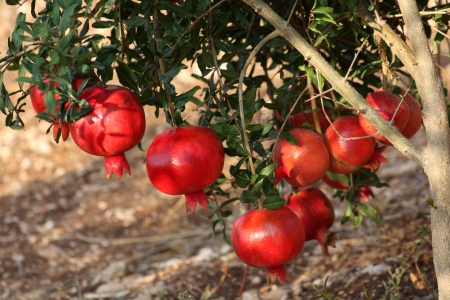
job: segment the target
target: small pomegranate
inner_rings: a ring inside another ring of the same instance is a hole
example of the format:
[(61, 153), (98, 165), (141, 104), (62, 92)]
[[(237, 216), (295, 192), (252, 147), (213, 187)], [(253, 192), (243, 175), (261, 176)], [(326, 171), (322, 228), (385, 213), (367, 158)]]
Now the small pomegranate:
[[(355, 199), (356, 202), (360, 202), (360, 200), (362, 200), (366, 202), (369, 202), (371, 197), (374, 198), (375, 196), (370, 186), (363, 186), (359, 188), (359, 192)], [(348, 185), (345, 183), (341, 181), (332, 180), (328, 177), (327, 173), (322, 179), (323, 182), (336, 189), (340, 189), (343, 190), (348, 189)]]
[[(421, 107), (418, 101), (412, 96), (403, 89), (395, 86), (393, 90), (394, 93), (404, 97), (403, 100), (409, 107), (410, 115), (407, 123), (401, 133), (408, 139), (415, 135), (420, 128), (422, 124), (422, 112)], [(381, 87), (378, 91), (382, 90)]]
[(267, 285), (274, 284), (277, 278), (282, 284), (286, 277), (292, 279), (286, 270), (284, 265), (291, 261), (299, 255), (303, 248), (305, 237), (305, 232), (302, 223), (297, 215), (285, 205), (273, 210), (255, 208), (238, 217), (233, 226), (231, 234), (231, 241), (235, 252), (241, 261), (250, 266), (254, 267), (267, 269)]
[(371, 137), (362, 138), (367, 135), (360, 125), (356, 116), (343, 116), (334, 121), (325, 133), (325, 139), (326, 145), (330, 154), (330, 171), (341, 174), (348, 174), (356, 171), (363, 167), (371, 157), (374, 151), (376, 144), (375, 139)]
[(198, 202), (201, 207), (207, 208), (207, 198), (203, 190), (206, 187), (214, 183), (221, 174), (224, 163), (224, 151), (222, 143), (218, 136), (210, 129), (206, 127), (196, 126), (187, 126), (185, 127), (171, 128), (164, 131), (155, 138), (148, 150), (146, 160), (146, 167), (148, 176), (150, 180), (156, 188), (165, 193), (172, 195), (178, 195), (185, 194), (186, 198), (186, 211), (190, 211), (194, 212)]
[[(45, 92), (40, 90), (36, 84), (30, 87), (29, 93), (33, 109), (37, 114), (47, 111), (44, 100)], [(60, 128), (60, 123), (57, 117), (53, 113), (55, 112), (49, 112), (54, 119), (53, 132), (53, 137), (56, 142), (57, 139), (58, 131)], [(67, 122), (61, 122), (61, 137), (63, 141), (66, 141), (69, 135), (69, 127)], [(72, 82), (72, 87), (76, 92), (81, 85), (85, 77), (75, 77)], [(50, 82), (50, 78), (46, 78), (42, 81), (48, 85)], [(60, 94), (55, 94), (55, 99), (57, 102), (60, 98)], [(53, 85), (55, 88), (60, 85), (58, 82), (54, 82)], [(55, 111), (59, 109), (59, 104), (56, 104)], [(66, 109), (69, 105), (69, 103), (66, 103), (64, 109)]]
[(110, 85), (103, 87), (94, 85), (84, 89), (78, 97), (87, 101), (92, 109), (91, 111), (76, 121), (69, 124), (71, 136), (78, 147), (90, 154), (104, 157), (104, 161), (108, 180), (113, 172), (119, 179), (123, 174), (123, 169), (127, 173), (131, 174), (130, 168), (125, 156), (124, 152), (132, 148), (137, 145), (144, 135), (146, 123), (145, 118), (144, 111), (138, 97), (130, 90), (124, 87), (115, 85)]
[(328, 250), (327, 246), (329, 245), (334, 247), (334, 234), (330, 233), (329, 229), (333, 224), (335, 218), (334, 209), (331, 203), (325, 194), (321, 190), (311, 187), (304, 189), (300, 189), (284, 196), (287, 201), (286, 206), (292, 210), (299, 217), (303, 224), (305, 232), (305, 241), (313, 240), (317, 240), (321, 246), (322, 252), (328, 256)]
[(294, 146), (283, 138), (279, 139), (274, 146), (273, 151), (273, 162), (278, 163), (277, 169), (275, 171), (275, 186), (282, 178), (291, 185), (297, 187), (308, 186), (317, 182), (321, 179), (328, 169), (330, 164), (330, 158), (325, 144), (320, 135), (313, 131), (300, 128), (295, 128), (289, 131), (298, 145)]
[[(410, 113), (409, 108), (405, 101), (401, 102), (400, 98), (389, 92), (382, 91), (378, 91), (370, 94), (366, 97), (366, 101), (385, 119), (389, 121), (393, 120), (393, 125), (401, 132), (405, 127), (410, 117)], [(359, 121), (361, 126), (368, 136), (376, 133), (377, 129), (361, 115), (359, 115)], [(387, 145), (392, 145), (386, 138), (379, 134), (377, 134), (374, 138)]]

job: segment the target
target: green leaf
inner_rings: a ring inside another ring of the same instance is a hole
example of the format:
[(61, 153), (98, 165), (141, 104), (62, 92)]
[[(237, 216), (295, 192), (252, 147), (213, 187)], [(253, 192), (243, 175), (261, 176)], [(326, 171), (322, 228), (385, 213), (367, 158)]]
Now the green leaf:
[(269, 209), (276, 209), (286, 204), (286, 200), (283, 198), (279, 196), (270, 196), (263, 200), (263, 207)]
[(245, 190), (244, 190), (241, 195), (239, 199), (241, 203), (255, 203), (257, 201), (257, 197), (255, 195), (253, 191)]
[(14, 6), (19, 4), (20, 2), (20, 0), (6, 0), (6, 4), (9, 5)]
[(49, 122), (53, 122), (55, 121), (54, 117), (50, 114), (45, 112), (41, 112), (37, 114), (36, 117), (37, 118), (41, 120), (47, 121)]
[(61, 17), (60, 27), (61, 29), (61, 33), (64, 35), (66, 31), (69, 27), (72, 22), (72, 17), (74, 13), (74, 10), (78, 7), (78, 3), (74, 4), (73, 3), (70, 7), (65, 10), (64, 11)]
[(294, 137), (290, 132), (286, 131), (282, 132), (281, 136), (287, 141), (294, 146), (298, 146), (298, 145)]
[(250, 184), (250, 180), (249, 175), (247, 170), (239, 170), (234, 176), (236, 180), (236, 184), (241, 188), (245, 188)]
[(345, 183), (348, 187), (349, 185), (349, 179), (347, 175), (335, 173), (330, 171), (327, 171), (326, 174), (327, 176), (330, 180)]
[(128, 65), (121, 62), (118, 62), (118, 67), (116, 68), (116, 72), (120, 83), (125, 86), (135, 91), (139, 91), (139, 88), (137, 84), (133, 79), (133, 74), (132, 70), (128, 67)]
[(221, 74), (227, 81), (231, 81), (235, 80), (239, 78), (239, 74), (235, 72), (227, 70), (220, 70)]
[(5, 114), (6, 114), (5, 105), (6, 91), (5, 91), (3, 83), (3, 72), (0, 72), (0, 110)]
[(94, 28), (100, 28), (98, 29), (104, 28), (108, 28), (112, 27), (116, 25), (116, 22), (112, 21), (97, 21), (92, 24), (93, 29)]
[(210, 2), (210, 0), (200, 0), (198, 4), (197, 9), (195, 15), (198, 17), (204, 13), (208, 6)]
[(357, 206), (360, 213), (364, 216), (368, 217), (374, 221), (377, 225), (381, 225), (382, 222), (377, 211), (374, 208), (367, 204), (363, 203), (358, 203)]
[(278, 165), (274, 163), (272, 163), (270, 164), (261, 170), (261, 172), (259, 172), (259, 175), (265, 176), (269, 176), (269, 175), (273, 174), (273, 173), (277, 167)]
[(46, 91), (44, 98), (45, 107), (46, 107), (48, 112), (54, 112), (55, 110), (55, 106), (56, 104), (54, 92), (51, 88), (50, 90)]
[(155, 8), (159, 10), (167, 10), (174, 13), (180, 17), (189, 18), (195, 17), (195, 15), (191, 12), (185, 8), (183, 6), (174, 4), (172, 1), (167, 0), (163, 0), (159, 2), (158, 2)]
[(355, 230), (359, 228), (362, 222), (363, 217), (362, 216), (361, 214), (357, 213), (355, 213), (353, 220), (353, 225)]
[(173, 79), (182, 69), (186, 69), (188, 67), (184, 65), (179, 65), (179, 66), (171, 68), (170, 70), (163, 75), (162, 76), (161, 81), (166, 84), (166, 83), (170, 83)]

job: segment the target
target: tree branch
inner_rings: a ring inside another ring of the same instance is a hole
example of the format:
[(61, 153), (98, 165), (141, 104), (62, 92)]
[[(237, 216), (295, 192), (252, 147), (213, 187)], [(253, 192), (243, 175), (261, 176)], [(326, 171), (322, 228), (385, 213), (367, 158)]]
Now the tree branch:
[(365, 1), (361, 1), (358, 6), (358, 16), (364, 20), (385, 42), (391, 50), (402, 62), (410, 73), (412, 66), (418, 65), (411, 50), (408, 46), (393, 30), (385, 21), (380, 18), (376, 18), (372, 13), (368, 11), (368, 3)]
[(423, 166), (423, 154), (421, 149), (414, 145), (394, 128), (390, 122), (382, 118), (349, 83), (322, 57), (320, 53), (313, 48), (300, 34), (261, 0), (243, 0), (259, 14), (274, 26), (276, 30), (300, 52), (305, 58), (310, 63), (322, 74), (337, 92), (338, 92), (369, 121), (379, 130), (379, 133), (386, 137), (399, 151), (412, 160)]

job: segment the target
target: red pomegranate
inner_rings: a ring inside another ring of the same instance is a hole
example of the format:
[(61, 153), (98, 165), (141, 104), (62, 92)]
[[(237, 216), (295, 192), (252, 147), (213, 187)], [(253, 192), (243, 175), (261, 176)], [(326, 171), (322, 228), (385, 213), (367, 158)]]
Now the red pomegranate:
[[(366, 97), (366, 101), (385, 119), (389, 121), (393, 120), (393, 125), (401, 132), (405, 127), (410, 117), (410, 113), (408, 105), (404, 102), (401, 102), (400, 98), (389, 92), (379, 91), (370, 94)], [(377, 129), (361, 115), (359, 115), (359, 122), (361, 126), (367, 135), (372, 135), (376, 133)], [(386, 138), (379, 134), (373, 137), (386, 145), (392, 145)]]
[[(45, 92), (40, 90), (37, 85), (33, 85), (29, 90), (29, 94), (34, 111), (38, 114), (47, 111), (44, 100)], [(53, 136), (55, 141), (57, 140), (58, 132), (61, 123), (61, 137), (63, 141), (66, 141), (69, 135), (69, 125), (65, 122), (59, 122), (58, 118), (53, 114), (59, 108), (59, 104), (56, 104), (54, 112), (49, 112), (54, 119), (53, 132)], [(76, 92), (81, 85), (85, 77), (78, 77), (73, 79), (72, 86), (72, 90), (73, 88)], [(51, 79), (49, 78), (43, 79), (44, 83), (49, 84)], [(60, 94), (55, 94), (55, 101), (58, 101), (60, 98)], [(59, 82), (53, 82), (53, 88), (59, 86)], [(66, 103), (64, 109), (66, 109), (69, 105), (69, 103)]]
[(325, 133), (325, 139), (326, 145), (330, 154), (330, 171), (341, 174), (348, 174), (356, 171), (363, 167), (373, 154), (376, 144), (375, 139), (370, 137), (366, 137), (367, 135), (360, 125), (356, 116), (343, 116), (334, 121)]
[[(404, 97), (403, 101), (409, 106), (410, 116), (407, 123), (404, 128), (401, 132), (407, 139), (411, 138), (420, 128), (422, 124), (422, 112), (421, 107), (418, 101), (412, 96), (403, 89), (396, 86), (393, 89), (393, 93), (401, 96), (399, 97)], [(380, 91), (383, 89), (381, 88), (376, 91)]]
[(330, 158), (325, 144), (320, 135), (313, 131), (300, 128), (296, 128), (289, 131), (291, 135), (295, 138), (297, 145), (295, 146), (290, 143), (283, 138), (280, 138), (273, 147), (273, 162), (278, 164), (275, 174), (276, 175), (275, 186), (282, 178), (291, 185), (298, 187), (312, 185), (321, 179), (328, 169), (330, 164)]
[(69, 124), (71, 136), (78, 147), (90, 154), (104, 157), (104, 161), (108, 180), (113, 172), (119, 179), (122, 175), (124, 169), (127, 173), (131, 174), (129, 165), (125, 157), (124, 152), (134, 147), (142, 138), (144, 134), (146, 122), (143, 108), (137, 96), (130, 90), (121, 86), (111, 85), (103, 87), (94, 85), (86, 88), (80, 93), (79, 98), (87, 101), (92, 109), (91, 111), (76, 121)]
[(317, 240), (321, 246), (323, 253), (328, 255), (327, 245), (334, 246), (334, 235), (330, 233), (329, 229), (333, 224), (335, 218), (334, 209), (331, 203), (325, 194), (321, 190), (311, 187), (309, 188), (303, 189), (284, 195), (287, 202), (286, 206), (292, 210), (299, 217), (303, 224), (305, 232), (305, 241), (313, 240)]
[(186, 198), (186, 211), (190, 210), (194, 213), (197, 203), (202, 207), (207, 208), (207, 198), (203, 190), (206, 187), (214, 183), (221, 174), (224, 163), (224, 151), (222, 143), (218, 136), (210, 129), (206, 127), (196, 126), (188, 126), (184, 127), (171, 128), (164, 131), (155, 138), (148, 150), (146, 160), (146, 167), (149, 179), (157, 189), (165, 193), (173, 195), (178, 195), (185, 194)]
[(274, 284), (277, 278), (282, 284), (286, 277), (292, 279), (286, 271), (284, 265), (293, 260), (302, 251), (305, 239), (305, 234), (303, 225), (298, 216), (291, 210), (285, 206), (283, 206), (273, 210), (265, 209), (253, 209), (238, 217), (233, 226), (231, 234), (231, 241), (235, 252), (241, 261), (250, 266), (254, 267), (267, 269), (267, 280), (268, 284)]
[[(366, 202), (370, 201), (371, 196), (373, 198), (375, 197), (373, 192), (370, 186), (363, 186), (359, 188), (359, 192), (355, 199), (356, 202), (360, 202), (361, 199)], [(322, 179), (323, 182), (336, 189), (340, 189), (343, 190), (348, 189), (348, 185), (345, 183), (341, 181), (332, 180), (328, 177), (327, 173)]]

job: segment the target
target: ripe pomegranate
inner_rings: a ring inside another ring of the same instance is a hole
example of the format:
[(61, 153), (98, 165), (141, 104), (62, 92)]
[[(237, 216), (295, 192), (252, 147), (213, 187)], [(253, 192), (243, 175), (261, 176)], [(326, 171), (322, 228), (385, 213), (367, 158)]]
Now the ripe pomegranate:
[(297, 215), (285, 205), (273, 210), (255, 208), (238, 217), (233, 226), (231, 234), (231, 241), (235, 252), (241, 261), (250, 266), (254, 267), (267, 269), (267, 285), (274, 284), (277, 278), (282, 284), (285, 280), (286, 276), (290, 279), (292, 279), (286, 270), (284, 265), (294, 259), (302, 251), (305, 239), (305, 232), (302, 223)]
[[(394, 87), (393, 91), (397, 96), (397, 94), (403, 97), (403, 101), (409, 106), (410, 116), (404, 128), (401, 132), (408, 139), (412, 137), (420, 128), (422, 124), (422, 112), (421, 107), (418, 101), (412, 96), (403, 89), (398, 87)], [(383, 90), (381, 88), (376, 91)]]
[[(355, 199), (356, 202), (360, 202), (361, 199), (366, 202), (370, 201), (371, 196), (373, 198), (375, 197), (373, 192), (370, 186), (363, 186), (359, 188), (359, 192)], [(327, 174), (322, 178), (323, 182), (336, 189), (340, 189), (343, 190), (348, 189), (348, 185), (345, 183), (341, 181), (337, 181), (333, 180), (330, 179)]]
[[(370, 94), (366, 97), (366, 101), (385, 119), (389, 121), (393, 120), (393, 125), (401, 132), (405, 127), (410, 117), (410, 113), (408, 105), (404, 101), (402, 102), (400, 98), (389, 92), (382, 91), (378, 91)], [(377, 129), (361, 115), (359, 115), (359, 121), (361, 126), (368, 136), (376, 133)], [(392, 145), (383, 135), (377, 134), (374, 138), (387, 145)], [(395, 115), (396, 109), (397, 113)]]
[[(343, 116), (334, 121), (325, 133), (325, 139), (326, 145), (330, 154), (330, 171), (341, 174), (348, 174), (356, 171), (363, 167), (373, 154), (376, 144), (375, 139), (370, 137), (365, 138), (361, 138), (367, 136), (367, 135), (361, 127), (356, 116)], [(358, 138), (360, 139), (350, 139), (352, 138)], [(339, 132), (340, 136), (336, 133)]]
[(327, 245), (334, 246), (334, 235), (330, 233), (329, 229), (333, 224), (335, 218), (334, 209), (331, 203), (325, 194), (321, 190), (312, 187), (304, 189), (300, 189), (284, 196), (287, 201), (286, 206), (292, 210), (299, 217), (303, 224), (305, 232), (305, 241), (313, 240), (317, 240), (321, 246), (322, 253), (328, 255)]
[(173, 195), (178, 195), (185, 194), (186, 198), (186, 211), (195, 211), (197, 203), (202, 207), (207, 208), (207, 198), (203, 190), (206, 187), (214, 183), (221, 174), (224, 163), (224, 151), (222, 143), (218, 136), (210, 129), (206, 127), (196, 126), (187, 126), (185, 127), (171, 128), (166, 130), (157, 136), (148, 149), (146, 160), (146, 167), (149, 179), (157, 189), (165, 193)]
[[(44, 100), (45, 92), (40, 90), (37, 85), (30, 86), (29, 93), (30, 97), (33, 108), (36, 114), (47, 111)], [(60, 128), (60, 123), (58, 119), (53, 113), (59, 108), (59, 104), (56, 104), (54, 112), (49, 112), (54, 119), (53, 126), (53, 137), (55, 141), (57, 140), (58, 132)], [(65, 122), (61, 122), (61, 137), (63, 141), (66, 141), (69, 135), (69, 125)], [(72, 82), (72, 87), (76, 92), (81, 85), (85, 77), (75, 77)], [(50, 82), (50, 78), (46, 78), (42, 81), (48, 85)], [(57, 102), (60, 98), (60, 94), (55, 94), (55, 99)], [(59, 82), (53, 82), (53, 88), (59, 86)], [(69, 103), (66, 103), (64, 109), (66, 109), (69, 105)]]
[(124, 152), (134, 147), (142, 138), (144, 134), (146, 122), (143, 108), (137, 96), (130, 90), (124, 87), (115, 85), (108, 85), (104, 87), (94, 85), (84, 89), (78, 97), (87, 101), (92, 109), (91, 111), (76, 121), (69, 124), (70, 132), (73, 139), (77, 146), (86, 152), (93, 155), (104, 156), (104, 160), (107, 178), (109, 178), (113, 172), (119, 179), (122, 175), (124, 171), (131, 174), (129, 165), (125, 157)]
[(296, 141), (297, 145), (295, 146), (290, 143), (283, 138), (279, 139), (274, 146), (273, 151), (273, 162), (278, 164), (275, 174), (275, 186), (282, 178), (291, 185), (298, 187), (312, 185), (321, 179), (328, 169), (330, 164), (330, 158), (325, 144), (320, 135), (313, 131), (300, 128), (295, 128), (289, 131)]

